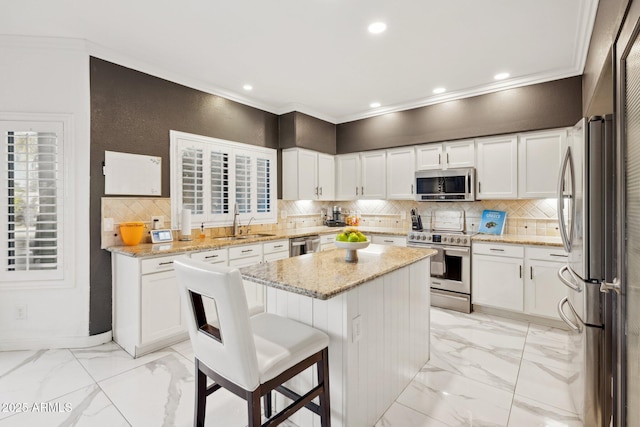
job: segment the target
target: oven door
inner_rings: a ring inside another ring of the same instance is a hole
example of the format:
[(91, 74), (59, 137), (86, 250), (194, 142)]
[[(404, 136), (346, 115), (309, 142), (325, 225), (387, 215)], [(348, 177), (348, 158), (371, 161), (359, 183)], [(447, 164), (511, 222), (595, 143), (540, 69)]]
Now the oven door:
[(448, 246), (432, 245), (428, 247), (437, 251), (437, 254), (431, 257), (431, 288), (445, 291), (449, 291), (466, 294), (470, 294), (471, 290), (470, 275), (470, 248), (466, 247), (458, 247)]

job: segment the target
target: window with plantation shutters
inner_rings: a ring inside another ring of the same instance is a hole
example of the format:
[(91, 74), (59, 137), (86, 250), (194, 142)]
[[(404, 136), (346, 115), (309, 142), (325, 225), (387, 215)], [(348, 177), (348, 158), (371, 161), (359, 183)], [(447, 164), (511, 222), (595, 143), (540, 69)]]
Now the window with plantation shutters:
[(3, 229), (0, 239), (1, 248), (0, 257), (0, 277), (5, 281), (37, 280), (44, 279), (48, 280), (61, 279), (63, 275), (62, 227), (63, 221), (63, 177), (62, 158), (63, 124), (59, 122), (8, 122), (0, 122), (3, 154), (0, 169), (1, 179), (0, 200), (0, 223)]
[(183, 209), (191, 209), (193, 226), (198, 228), (201, 223), (207, 226), (227, 226), (233, 223), (234, 205), (238, 207), (240, 225), (246, 224), (253, 217), (252, 224), (277, 223), (276, 194), (276, 150), (180, 132), (170, 131), (171, 147), (171, 181), (172, 227), (177, 228), (181, 226), (179, 222)]

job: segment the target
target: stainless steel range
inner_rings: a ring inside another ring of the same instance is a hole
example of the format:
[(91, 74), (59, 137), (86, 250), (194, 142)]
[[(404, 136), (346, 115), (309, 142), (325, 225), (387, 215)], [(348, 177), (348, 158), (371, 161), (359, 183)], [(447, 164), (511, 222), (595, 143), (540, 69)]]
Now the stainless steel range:
[[(432, 230), (412, 231), (408, 233), (407, 246), (435, 249), (438, 253), (431, 258), (431, 305), (467, 313), (471, 313), (471, 282), (470, 273), (471, 235), (464, 232), (464, 213), (461, 214), (462, 219), (458, 225), (444, 225), (436, 219), (437, 212), (433, 212), (432, 216)], [(438, 231), (433, 227), (439, 225), (444, 228), (458, 228), (459, 231), (448, 230)]]

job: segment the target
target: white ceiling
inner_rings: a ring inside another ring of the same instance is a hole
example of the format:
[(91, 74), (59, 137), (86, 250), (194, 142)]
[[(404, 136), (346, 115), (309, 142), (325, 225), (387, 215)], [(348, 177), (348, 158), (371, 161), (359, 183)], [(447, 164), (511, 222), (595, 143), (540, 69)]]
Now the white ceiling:
[[(0, 34), (74, 38), (87, 39), (92, 55), (279, 114), (296, 110), (336, 123), (492, 91), (582, 74), (598, 0), (227, 0), (0, 0), (3, 17)], [(387, 23), (387, 31), (377, 35), (370, 34), (366, 27), (375, 20)], [(492, 77), (499, 72), (510, 72), (509, 80), (497, 82)], [(442, 95), (433, 95), (432, 90), (440, 85), (448, 90)], [(243, 91), (243, 85), (249, 83), (255, 88), (250, 92)], [(383, 105), (376, 109), (368, 107), (375, 100)]]

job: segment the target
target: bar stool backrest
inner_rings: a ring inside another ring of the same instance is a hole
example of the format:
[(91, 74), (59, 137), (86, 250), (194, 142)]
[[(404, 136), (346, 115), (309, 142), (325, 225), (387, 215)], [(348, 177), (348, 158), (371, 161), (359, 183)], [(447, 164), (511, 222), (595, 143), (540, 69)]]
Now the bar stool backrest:
[[(254, 391), (259, 385), (259, 372), (255, 344), (242, 277), (238, 269), (214, 265), (201, 261), (191, 259), (185, 256), (175, 260), (174, 264), (183, 306), (187, 319), (187, 325), (195, 357), (215, 372), (248, 391)], [(219, 328), (207, 323), (200, 296), (213, 299), (217, 309)]]

